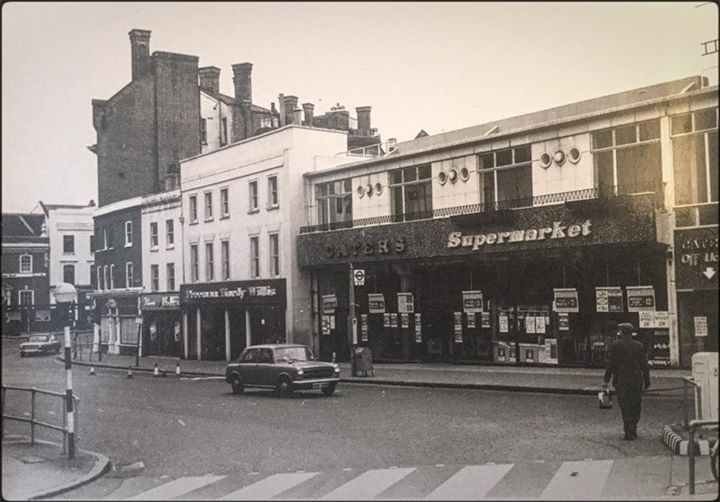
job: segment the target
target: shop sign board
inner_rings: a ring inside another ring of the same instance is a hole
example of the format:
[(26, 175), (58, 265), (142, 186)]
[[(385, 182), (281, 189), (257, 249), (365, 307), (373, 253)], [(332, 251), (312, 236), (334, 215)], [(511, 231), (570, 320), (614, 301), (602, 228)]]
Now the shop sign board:
[(488, 312), (482, 312), (481, 315), (481, 327), (484, 328), (490, 328), (491, 326), (490, 313)]
[(654, 311), (656, 307), (655, 302), (654, 286), (626, 286), (628, 309), (629, 312)]
[(565, 224), (561, 221), (554, 221), (551, 226), (539, 228), (519, 229), (513, 229), (504, 232), (470, 235), (465, 235), (461, 232), (450, 232), (447, 241), (447, 248), (469, 247), (477, 251), (481, 246), (499, 245), (505, 243), (527, 242), (573, 238), (590, 235), (592, 223), (589, 219), (579, 224)]
[(596, 287), (596, 312), (623, 312), (623, 296), (621, 287)]
[(397, 293), (398, 303), (398, 312), (403, 313), (414, 313), (414, 300), (413, 293)]
[(554, 306), (556, 312), (569, 313), (578, 313), (579, 311), (578, 294), (576, 288), (554, 288)]
[(416, 312), (415, 317), (415, 339), (416, 343), (421, 343), (422, 341), (422, 325), (421, 314)]
[(286, 300), (286, 286), (285, 279), (263, 279), (248, 281), (230, 281), (213, 283), (191, 284), (182, 284), (180, 297), (182, 304), (225, 304), (229, 303), (243, 305), (247, 304), (262, 305), (285, 306)]
[(464, 312), (469, 313), (477, 313), (483, 311), (483, 296), (482, 291), (478, 290), (470, 290), (468, 291), (462, 291), (463, 299), (463, 308)]
[(467, 318), (467, 327), (470, 328), (475, 328), (476, 326), (476, 313), (472, 312), (466, 314)]
[(719, 257), (718, 244), (718, 226), (702, 228), (674, 230), (674, 251), (676, 275), (676, 288), (680, 290), (718, 290)]
[(401, 313), (400, 315), (401, 323), (401, 328), (409, 328), (409, 314), (405, 313)]
[(650, 329), (654, 328), (663, 329), (669, 329), (670, 325), (669, 311), (638, 311), (639, 319), (638, 327), (642, 329)]
[(180, 295), (178, 294), (169, 295), (157, 294), (144, 294), (141, 298), (141, 306), (143, 310), (153, 310), (176, 309), (180, 308)]
[(570, 327), (569, 322), (569, 317), (567, 313), (559, 313), (558, 316), (558, 329), (561, 331), (569, 331)]
[(322, 295), (322, 312), (327, 315), (334, 314), (337, 306), (337, 298), (335, 294), (330, 295)]
[(369, 313), (385, 313), (385, 307), (384, 294), (380, 293), (373, 293), (368, 295)]
[(696, 337), (707, 337), (708, 335), (707, 316), (694, 316), (694, 331)]

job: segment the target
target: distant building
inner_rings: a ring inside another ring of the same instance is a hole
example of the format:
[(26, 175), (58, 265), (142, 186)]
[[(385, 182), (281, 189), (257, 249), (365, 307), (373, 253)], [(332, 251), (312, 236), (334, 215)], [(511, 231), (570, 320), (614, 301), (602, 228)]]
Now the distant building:
[(49, 305), (49, 263), (50, 245), (44, 214), (2, 213), (2, 294), (3, 318), (3, 333), (16, 334), (20, 331), (33, 331), (37, 322), (46, 322), (50, 320)]

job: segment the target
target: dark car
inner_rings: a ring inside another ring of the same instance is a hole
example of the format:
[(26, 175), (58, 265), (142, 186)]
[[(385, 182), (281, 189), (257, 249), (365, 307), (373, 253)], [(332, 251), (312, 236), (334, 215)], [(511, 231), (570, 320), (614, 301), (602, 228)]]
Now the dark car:
[(31, 354), (38, 354), (59, 353), (61, 348), (61, 344), (55, 334), (45, 334), (41, 335), (31, 335), (28, 341), (20, 344), (20, 353), (21, 357)]
[(328, 396), (333, 394), (339, 381), (340, 369), (336, 364), (316, 360), (311, 350), (306, 345), (292, 344), (268, 344), (247, 347), (238, 358), (227, 366), (225, 380), (230, 383), (235, 394), (243, 394), (245, 387), (273, 388), (280, 396), (289, 396), (294, 390), (307, 389), (321, 389), (323, 393)]

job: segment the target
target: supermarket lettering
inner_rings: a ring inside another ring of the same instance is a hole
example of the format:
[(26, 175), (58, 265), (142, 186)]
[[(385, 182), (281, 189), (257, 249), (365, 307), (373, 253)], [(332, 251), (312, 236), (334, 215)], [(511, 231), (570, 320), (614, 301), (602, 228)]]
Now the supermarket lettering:
[(509, 242), (527, 242), (538, 241), (547, 239), (552, 240), (556, 239), (573, 238), (581, 236), (586, 236), (590, 234), (592, 222), (587, 220), (581, 224), (564, 225), (559, 221), (553, 222), (553, 227), (545, 227), (485, 234), (465, 235), (461, 232), (451, 232), (448, 237), (447, 248), (464, 247), (471, 247), (474, 251), (484, 245), (501, 244)]

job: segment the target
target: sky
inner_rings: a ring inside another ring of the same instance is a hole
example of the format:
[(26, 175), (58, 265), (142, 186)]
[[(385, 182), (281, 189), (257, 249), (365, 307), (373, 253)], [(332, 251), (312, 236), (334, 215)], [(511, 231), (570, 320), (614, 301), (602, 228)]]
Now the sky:
[(718, 39), (718, 12), (715, 3), (699, 2), (437, 2), (339, 2), (335, 3), (233, 2), (95, 2), (11, 2), (2, 4), (2, 213), (39, 211), (38, 202), (81, 204), (97, 198), (97, 157), (86, 148), (97, 141), (92, 124), (91, 99), (108, 99), (131, 80), (129, 31), (135, 28), (151, 30), (150, 50), (199, 56), (199, 65), (220, 67), (220, 92), (233, 96), (231, 64), (253, 62), (253, 102), (268, 108), (281, 92), (315, 104), (316, 116), (340, 102), (354, 114), (357, 106), (372, 106), (372, 124), (384, 139), (410, 140), (422, 129), (433, 134), (697, 74), (709, 76), (711, 85), (717, 85), (718, 54), (702, 56), (701, 42)]

